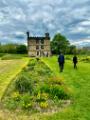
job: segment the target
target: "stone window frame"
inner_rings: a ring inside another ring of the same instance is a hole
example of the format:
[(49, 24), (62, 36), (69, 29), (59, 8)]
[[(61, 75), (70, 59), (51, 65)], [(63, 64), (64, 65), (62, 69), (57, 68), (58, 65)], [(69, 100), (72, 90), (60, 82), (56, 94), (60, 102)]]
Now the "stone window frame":
[(41, 45), (41, 49), (44, 49), (44, 45)]
[(39, 44), (39, 40), (36, 40), (36, 44)]
[(44, 44), (44, 40), (41, 40), (41, 44)]
[(36, 45), (36, 50), (39, 50), (39, 45)]

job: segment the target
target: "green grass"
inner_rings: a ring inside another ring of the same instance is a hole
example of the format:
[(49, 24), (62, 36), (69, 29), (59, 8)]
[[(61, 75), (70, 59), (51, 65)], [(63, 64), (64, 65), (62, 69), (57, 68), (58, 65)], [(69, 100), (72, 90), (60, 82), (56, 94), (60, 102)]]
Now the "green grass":
[(73, 103), (68, 107), (64, 109), (60, 112), (56, 113), (56, 114), (43, 117), (43, 120), (90, 120), (90, 63), (84, 63), (82, 62), (78, 63), (78, 69), (76, 70), (73, 69), (72, 61), (66, 61), (65, 66), (64, 72), (62, 73), (59, 72), (59, 70), (56, 57), (51, 57), (53, 58), (44, 58), (43, 60), (55, 73), (56, 74), (63, 78), (64, 78), (66, 84), (72, 89), (73, 93)]
[(19, 60), (20, 59), (16, 60), (0, 60), (0, 100), (3, 95), (7, 87), (10, 83), (13, 78), (17, 75), (28, 62), (28, 59), (26, 58), (21, 59)]
[[(13, 112), (12, 114), (7, 112), (5, 113), (4, 114), (1, 110), (0, 113), (0, 119), (5, 118), (2, 116), (8, 115), (8, 119), (7, 120), (15, 118), (15, 119), (20, 120), (90, 120), (90, 64), (88, 61), (87, 63), (83, 62), (80, 61), (78, 64), (78, 69), (76, 70), (73, 69), (72, 61), (68, 60), (65, 63), (65, 68), (63, 73), (60, 73), (59, 70), (57, 62), (57, 58), (56, 57), (52, 57), (50, 58), (42, 58), (42, 59), (51, 69), (55, 74), (55, 75), (60, 77), (63, 78), (63, 79), (65, 83), (71, 90), (73, 94), (72, 100), (72, 104), (70, 106), (63, 109), (59, 112), (54, 114), (50, 114), (52, 113), (46, 115), (40, 114), (32, 115), (28, 116), (27, 117), (25, 113), (21, 113), (21, 115), (15, 115)], [(21, 62), (21, 65), (17, 64), (22, 60), (13, 60), (15, 63), (12, 62), (9, 63), (7, 64), (8, 61), (0, 61), (0, 71), (2, 71), (2, 73), (0, 73), (0, 96), (1, 96), (3, 92), (6, 88), (6, 87), (14, 76), (18, 73), (19, 70), (21, 70), (20, 66), (22, 67), (23, 63), (25, 63), (26, 61), (25, 59), (24, 62)], [(3, 79), (1, 79), (1, 76), (3, 72)], [(12, 67), (10, 69), (9, 64), (11, 67), (11, 63), (12, 63)], [(7, 65), (9, 70), (4, 70), (7, 68)], [(84, 57), (85, 56), (80, 57), (80, 59)], [(16, 66), (18, 67), (13, 67)], [(4, 72), (7, 71), (6, 73)], [(5, 67), (6, 65), (6, 68)], [(2, 68), (4, 69), (1, 69)], [(9, 71), (10, 70), (10, 73)], [(5, 75), (6, 74), (8, 75)]]
[(11, 54), (5, 53), (7, 54), (4, 53), (2, 54), (0, 54), (1, 60), (8, 60), (21, 59), (24, 57), (27, 57), (27, 54)]

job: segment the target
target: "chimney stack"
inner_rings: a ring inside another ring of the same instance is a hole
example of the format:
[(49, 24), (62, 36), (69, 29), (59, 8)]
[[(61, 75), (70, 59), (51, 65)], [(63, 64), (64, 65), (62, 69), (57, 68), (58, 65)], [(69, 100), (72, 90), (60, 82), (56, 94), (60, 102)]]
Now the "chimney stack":
[(26, 32), (27, 36), (27, 39), (29, 39), (29, 31)]
[(49, 33), (45, 33), (45, 37), (48, 38), (50, 38)]

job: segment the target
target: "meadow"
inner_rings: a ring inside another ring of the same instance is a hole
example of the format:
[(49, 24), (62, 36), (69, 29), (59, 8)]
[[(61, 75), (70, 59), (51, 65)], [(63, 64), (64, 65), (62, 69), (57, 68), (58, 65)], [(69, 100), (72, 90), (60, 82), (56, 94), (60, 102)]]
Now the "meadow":
[(58, 75), (64, 79), (65, 83), (69, 86), (73, 93), (73, 101), (71, 105), (67, 108), (62, 111), (50, 116), (45, 117), (45, 120), (61, 120), (59, 119), (64, 120), (90, 120), (90, 62), (83, 62), (82, 59), (85, 59), (85, 56), (79, 56), (79, 60), (80, 58), (78, 65), (78, 69), (76, 70), (73, 69), (73, 65), (71, 60), (67, 60), (65, 64), (65, 68), (63, 73), (59, 73), (59, 70), (56, 57), (51, 58), (47, 59), (45, 58), (44, 60), (46, 64), (48, 64), (49, 67)]
[[(73, 69), (72, 58), (72, 56), (66, 56), (66, 58), (64, 72), (62, 73), (59, 72), (59, 69), (57, 61), (57, 57), (55, 56), (48, 58), (41, 58), (42, 61), (53, 71), (54, 75), (59, 77), (62, 79), (66, 86), (68, 86), (72, 94), (71, 103), (70, 105), (64, 108), (63, 108), (59, 111), (55, 113), (41, 114), (40, 113), (36, 114), (32, 114), (28, 115), (24, 112), (17, 115), (15, 113), (11, 112), (2, 112), (1, 108), (0, 111), (0, 120), (4, 120), (6, 118), (3, 116), (7, 115), (8, 116), (7, 120), (11, 119), (12, 120), (13, 120), (13, 117), (18, 120), (90, 120), (90, 62), (87, 58), (87, 56), (79, 56), (78, 68), (77, 70)], [(23, 58), (25, 59), (11, 60), (6, 60), (0, 61), (0, 94), (1, 98), (2, 96), (5, 91), (5, 90), (10, 83), (13, 78), (17, 75), (28, 62), (30, 60), (27, 58)]]

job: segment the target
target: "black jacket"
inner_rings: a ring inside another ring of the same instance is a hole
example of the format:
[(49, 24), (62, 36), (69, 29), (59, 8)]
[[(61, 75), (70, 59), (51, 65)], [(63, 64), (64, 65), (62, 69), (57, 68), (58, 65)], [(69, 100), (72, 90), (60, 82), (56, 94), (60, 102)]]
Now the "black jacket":
[(73, 58), (73, 62), (75, 63), (79, 62), (77, 60), (77, 57), (75, 55)]

